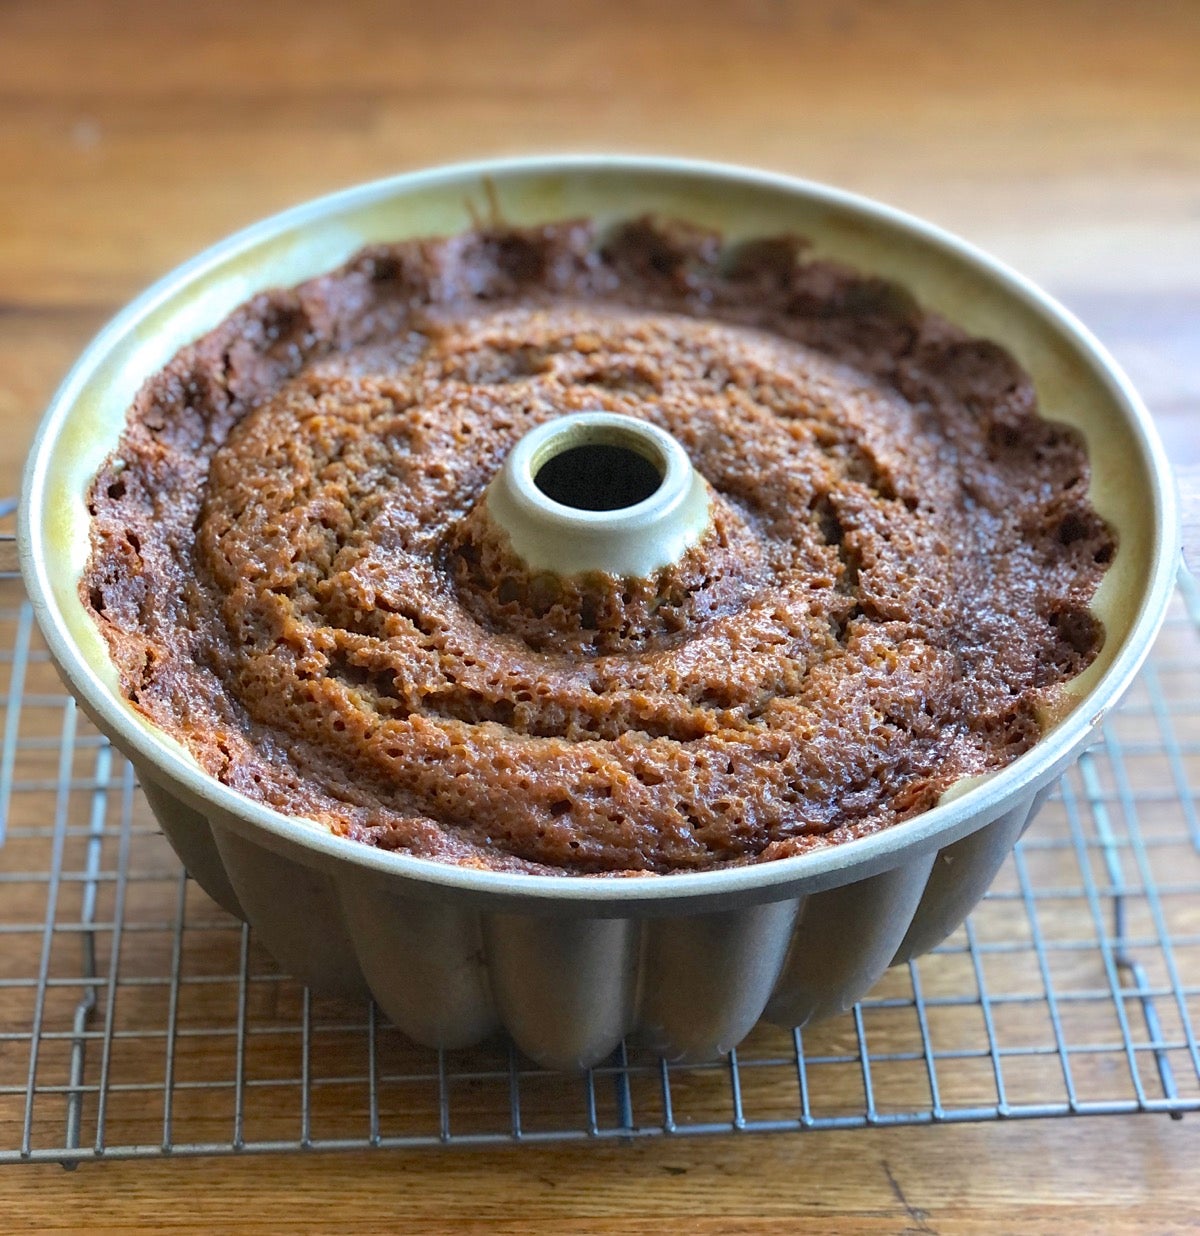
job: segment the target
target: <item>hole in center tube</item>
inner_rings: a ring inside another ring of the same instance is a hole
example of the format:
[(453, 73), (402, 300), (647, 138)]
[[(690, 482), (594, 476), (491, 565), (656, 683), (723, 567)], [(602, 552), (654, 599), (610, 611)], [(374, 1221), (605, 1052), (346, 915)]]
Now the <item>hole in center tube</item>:
[(535, 486), (551, 500), (571, 508), (589, 511), (610, 511), (634, 506), (652, 496), (662, 484), (663, 472), (649, 459), (637, 451), (625, 446), (607, 443), (586, 443), (571, 447), (551, 457), (538, 469), (534, 479)]

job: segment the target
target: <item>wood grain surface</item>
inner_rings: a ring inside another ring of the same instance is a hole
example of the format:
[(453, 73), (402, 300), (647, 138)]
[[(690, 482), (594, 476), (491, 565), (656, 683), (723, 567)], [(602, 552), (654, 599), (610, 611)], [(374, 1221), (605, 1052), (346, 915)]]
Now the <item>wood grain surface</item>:
[[(1200, 480), (1200, 10), (1189, 2), (872, 2), (484, 3), (128, 3), (7, 0), (0, 8), (0, 485), (11, 494), (39, 412), (69, 363), (109, 314), (156, 276), (235, 227), (317, 193), (410, 167), (474, 156), (568, 149), (666, 152), (763, 165), (860, 190), (931, 218), (995, 252), (1063, 298), (1119, 356), (1148, 400), (1180, 469)], [(1199, 1225), (1200, 1120), (1133, 1117), (600, 1146), (87, 1165), (71, 1176), (52, 1166), (0, 1172), (0, 1230), (18, 1232), (373, 1232), (761, 1232), (1194, 1231)]]

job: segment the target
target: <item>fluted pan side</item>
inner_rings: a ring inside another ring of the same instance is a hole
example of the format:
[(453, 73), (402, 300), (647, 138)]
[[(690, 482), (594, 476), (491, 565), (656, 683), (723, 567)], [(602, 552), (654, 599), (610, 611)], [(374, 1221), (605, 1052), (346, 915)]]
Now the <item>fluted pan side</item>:
[(568, 1069), (586, 1067), (608, 1056), (632, 1027), (637, 963), (638, 923), (627, 919), (572, 918), (505, 913), (483, 915), (484, 946), (497, 1007), (506, 1029), (519, 1047), (534, 1060), (548, 1067)]
[(271, 851), (249, 840), (214, 816), (209, 825), (238, 901), (257, 937), (282, 967), (306, 985), (327, 993), (363, 999), (370, 993), (357, 961), (348, 923), (344, 920), (334, 878), (323, 870)]
[(956, 928), (985, 891), (1048, 790), (1025, 796), (1009, 810), (943, 850), (908, 855), (892, 869), (805, 895), (785, 887), (777, 900), (722, 910), (682, 911), (645, 917), (596, 917), (585, 903), (565, 909), (491, 912), (486, 903), (387, 883), (303, 848), (283, 853), (252, 840), (217, 811), (208, 819), (143, 772), (146, 794), (166, 836), (194, 877), (221, 905), (246, 919), (280, 965), (317, 990), (359, 998), (369, 991), (386, 1015), (409, 1037), (427, 1046), (452, 1049), (475, 1045), (505, 1030), (525, 1054), (546, 1067), (572, 1069), (601, 1062), (626, 1035), (673, 1062), (710, 1060), (736, 1046), (761, 1016), (789, 1028), (844, 1011), (865, 995), (887, 967), (932, 948)]
[(638, 1040), (669, 1060), (694, 1061), (713, 1059), (737, 1045), (759, 1019), (777, 981), (793, 932), (800, 902), (790, 899), (731, 911), (645, 921), (639, 980)]
[(397, 1027), (418, 1043), (440, 1048), (472, 1046), (500, 1032), (501, 1024), (492, 999), (479, 912), (444, 902), (392, 895), (373, 885), (347, 878), (341, 883), (341, 901), (359, 963), (376, 1002)]
[(230, 882), (225, 863), (217, 848), (207, 817), (187, 805), (164, 788), (144, 766), (138, 766), (141, 787), (160, 827), (190, 876), (219, 905), (240, 919), (247, 918)]
[(768, 1020), (789, 1027), (803, 1026), (813, 1019), (843, 1012), (860, 999), (887, 969), (923, 895), (934, 855), (925, 853), (881, 874), (808, 896), (803, 906), (783, 971), (765, 1014)]
[(985, 826), (939, 851), (931, 871), (925, 893), (892, 963), (905, 962), (934, 948), (959, 927), (990, 886), (1004, 861), (1053, 787), (1049, 784), (1036, 795), (1023, 797), (1010, 809)]

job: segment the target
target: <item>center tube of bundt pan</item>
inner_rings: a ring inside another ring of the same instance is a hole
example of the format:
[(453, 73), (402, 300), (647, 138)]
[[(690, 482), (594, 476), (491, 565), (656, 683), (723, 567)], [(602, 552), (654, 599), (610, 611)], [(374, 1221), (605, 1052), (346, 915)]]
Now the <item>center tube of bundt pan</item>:
[(702, 537), (710, 521), (710, 491), (681, 446), (669, 433), (644, 421), (612, 412), (584, 412), (564, 415), (530, 430), (516, 445), (486, 492), (487, 515), (508, 534), (513, 549), (530, 569), (566, 576), (600, 571), (618, 577), (647, 577), (679, 560)]

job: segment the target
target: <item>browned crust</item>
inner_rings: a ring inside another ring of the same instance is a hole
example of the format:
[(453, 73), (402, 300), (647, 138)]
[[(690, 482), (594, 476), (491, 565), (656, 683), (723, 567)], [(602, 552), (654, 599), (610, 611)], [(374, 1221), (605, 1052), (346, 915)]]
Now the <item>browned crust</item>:
[[(253, 299), (150, 380), (137, 397), (119, 447), (91, 487), (93, 553), (80, 590), (107, 640), (128, 699), (191, 749), (206, 770), (254, 798), (363, 840), (453, 862), (571, 872), (661, 872), (778, 857), (882, 828), (929, 806), (955, 779), (1002, 767), (1038, 737), (1037, 712), (1096, 655), (1104, 634), (1087, 607), (1116, 544), (1087, 501), (1087, 458), (1077, 433), (1039, 418), (1031, 382), (1004, 351), (920, 310), (901, 288), (804, 256), (793, 239), (764, 240), (726, 253), (718, 235), (642, 219), (600, 242), (584, 222), (371, 248), (328, 276)], [(585, 406), (651, 418), (678, 437), (717, 495), (714, 529), (679, 565), (647, 581), (531, 577), (477, 515), (478, 497), (514, 440), (542, 419)]]

